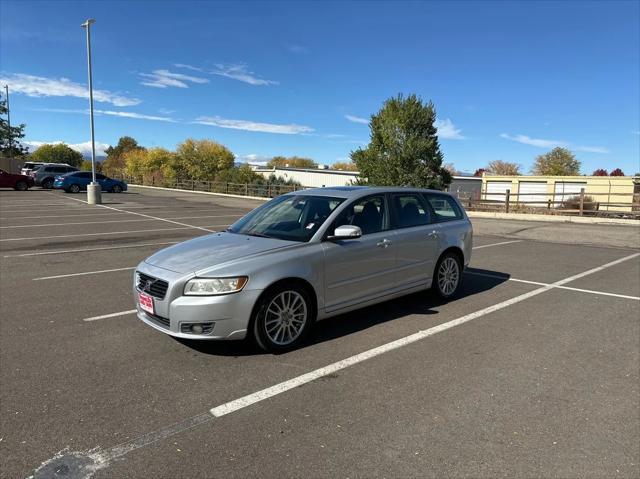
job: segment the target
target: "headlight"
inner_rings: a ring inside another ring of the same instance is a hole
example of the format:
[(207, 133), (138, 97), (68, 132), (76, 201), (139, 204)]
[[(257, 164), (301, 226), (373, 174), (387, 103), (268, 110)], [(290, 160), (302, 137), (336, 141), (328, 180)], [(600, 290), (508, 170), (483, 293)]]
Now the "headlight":
[(184, 291), (184, 295), (216, 295), (232, 293), (240, 291), (244, 286), (249, 278), (246, 277), (238, 277), (234, 278), (195, 278), (188, 281), (185, 286)]

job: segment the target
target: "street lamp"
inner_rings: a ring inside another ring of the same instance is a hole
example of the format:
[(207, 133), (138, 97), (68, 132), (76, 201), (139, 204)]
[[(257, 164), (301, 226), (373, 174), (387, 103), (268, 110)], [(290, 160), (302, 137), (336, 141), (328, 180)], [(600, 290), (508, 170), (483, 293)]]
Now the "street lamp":
[(95, 150), (94, 127), (93, 91), (92, 84), (92, 72), (90, 28), (91, 24), (95, 23), (95, 19), (87, 19), (86, 22), (81, 25), (81, 27), (86, 29), (87, 48), (88, 70), (89, 101), (90, 103), (90, 124), (91, 142), (92, 164), (92, 181), (87, 187), (87, 200), (88, 204), (101, 204), (101, 187), (96, 181), (96, 169)]

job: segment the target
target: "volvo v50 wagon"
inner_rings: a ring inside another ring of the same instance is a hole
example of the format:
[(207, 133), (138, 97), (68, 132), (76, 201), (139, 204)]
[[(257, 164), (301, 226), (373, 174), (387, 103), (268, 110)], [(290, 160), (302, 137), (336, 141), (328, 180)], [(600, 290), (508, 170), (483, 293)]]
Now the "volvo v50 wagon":
[(267, 352), (281, 352), (295, 348), (309, 332), (315, 321), (429, 288), (445, 299), (452, 298), (460, 286), (463, 268), (469, 263), (472, 247), (472, 226), (459, 202), (451, 195), (439, 191), (405, 188), (336, 187), (303, 190), (280, 196), (253, 210), (226, 230), (195, 238), (157, 252), (136, 266), (134, 286), (138, 318), (157, 330), (179, 338), (217, 340), (252, 338)]

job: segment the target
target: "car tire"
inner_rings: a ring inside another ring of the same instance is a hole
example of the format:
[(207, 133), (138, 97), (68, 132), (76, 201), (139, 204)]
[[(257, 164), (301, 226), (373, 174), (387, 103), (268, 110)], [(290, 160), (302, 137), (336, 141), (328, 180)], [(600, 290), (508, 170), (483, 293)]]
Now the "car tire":
[(292, 282), (286, 282), (269, 289), (261, 296), (255, 307), (251, 323), (253, 327), (253, 337), (258, 346), (266, 352), (275, 353), (283, 353), (297, 348), (308, 334), (315, 320), (316, 314), (315, 302), (305, 288), (301, 288)]
[(440, 298), (447, 300), (454, 296), (458, 292), (462, 279), (462, 265), (459, 256), (452, 252), (446, 252), (439, 258), (434, 271), (434, 276), (432, 288)]
[(19, 181), (15, 184), (14, 189), (17, 191), (24, 191), (28, 190), (28, 185), (26, 182), (22, 181)]
[(41, 184), (42, 188), (47, 189), (52, 189), (53, 185), (54, 182), (52, 178), (48, 178), (44, 180), (43, 180)]
[(114, 193), (122, 193), (122, 187), (119, 185), (115, 185), (111, 188), (111, 192)]
[(73, 185), (70, 185), (67, 191), (68, 191), (75, 194), (79, 193), (81, 188), (80, 187), (80, 186), (76, 184), (71, 184)]

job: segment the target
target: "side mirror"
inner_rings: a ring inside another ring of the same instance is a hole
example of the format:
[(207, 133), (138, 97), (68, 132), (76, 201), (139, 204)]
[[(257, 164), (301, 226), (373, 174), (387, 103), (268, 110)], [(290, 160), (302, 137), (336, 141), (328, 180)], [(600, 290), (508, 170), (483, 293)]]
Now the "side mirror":
[(362, 231), (359, 226), (351, 225), (343, 225), (336, 228), (333, 235), (327, 237), (328, 240), (341, 240), (356, 239), (362, 237)]

